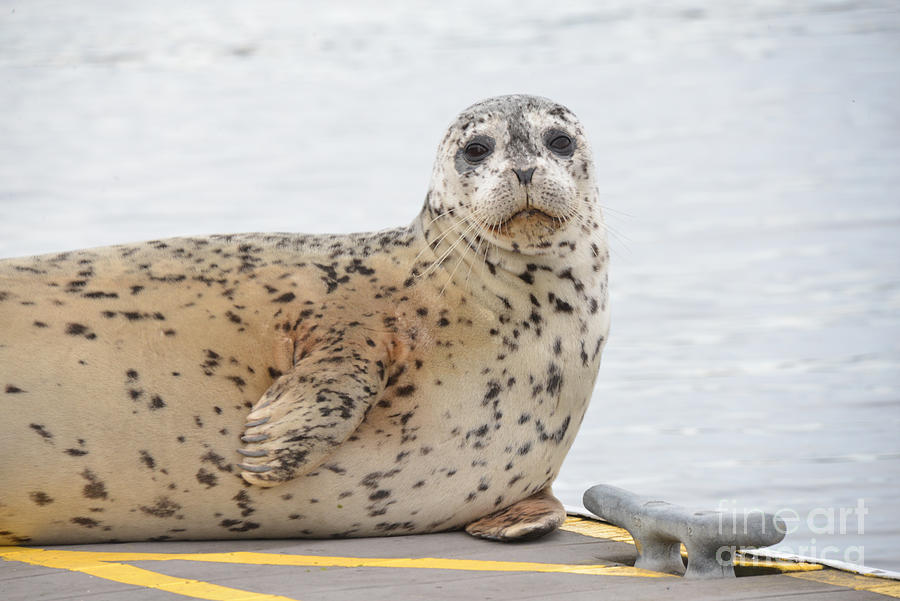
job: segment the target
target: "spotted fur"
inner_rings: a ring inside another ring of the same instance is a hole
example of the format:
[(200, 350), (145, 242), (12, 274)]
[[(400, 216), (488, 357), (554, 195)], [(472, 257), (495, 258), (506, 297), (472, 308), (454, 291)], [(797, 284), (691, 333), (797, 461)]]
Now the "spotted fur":
[[(409, 227), (353, 235), (250, 234), (169, 239), (0, 262), (0, 450), (0, 544), (262, 537), (340, 537), (453, 530), (502, 511), (507, 539), (556, 528), (558, 511), (534, 512), (544, 501), (586, 411), (608, 329), (607, 250), (588, 144), (576, 116), (560, 105), (536, 97), (510, 96), (487, 100), (462, 112), (442, 140), (424, 209)], [(477, 139), (491, 152), (474, 162), (466, 150)], [(550, 144), (562, 135), (571, 141), (564, 154)], [(534, 527), (511, 528), (517, 517)]]

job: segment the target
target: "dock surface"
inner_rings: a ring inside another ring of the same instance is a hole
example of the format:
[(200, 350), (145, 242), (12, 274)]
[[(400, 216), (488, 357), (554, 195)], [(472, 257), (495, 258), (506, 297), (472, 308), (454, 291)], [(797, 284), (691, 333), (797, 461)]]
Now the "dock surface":
[(534, 599), (576, 600), (709, 599), (824, 599), (830, 601), (900, 598), (900, 582), (849, 574), (809, 564), (772, 564), (736, 567), (739, 577), (725, 580), (694, 581), (634, 568), (635, 548), (626, 531), (603, 523), (571, 516), (560, 531), (535, 541), (513, 544), (496, 543), (473, 538), (461, 532), (382, 538), (331, 540), (270, 540), (133, 543), (47, 547), (0, 547), (0, 596), (4, 601), (59, 600), (121, 600), (126, 601), (204, 599), (224, 601), (279, 601), (467, 599), (513, 600)]

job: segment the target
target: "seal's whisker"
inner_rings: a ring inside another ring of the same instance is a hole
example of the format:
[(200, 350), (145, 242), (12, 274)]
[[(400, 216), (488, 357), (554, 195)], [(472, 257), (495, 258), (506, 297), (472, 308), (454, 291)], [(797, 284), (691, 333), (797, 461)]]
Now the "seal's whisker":
[[(603, 221), (596, 222), (589, 216), (584, 214), (576, 207), (571, 207), (569, 212), (572, 220), (588, 234), (588, 240), (599, 245), (607, 246), (606, 240), (607, 234), (610, 231), (608, 225)], [(598, 227), (594, 228), (595, 223)]]
[(451, 207), (446, 210), (440, 213), (436, 213), (432, 210), (431, 212), (436, 214), (435, 217), (423, 225), (427, 227), (433, 224), (435, 221), (453, 213), (456, 209), (456, 207)]
[(444, 260), (452, 253), (469, 232), (476, 228), (478, 224), (476, 223), (469, 223), (467, 227), (460, 233), (456, 241), (452, 243), (448, 249), (437, 259), (421, 274), (420, 278), (424, 277), (436, 269), (439, 265), (443, 264)]
[[(486, 263), (486, 255), (481, 255), (481, 249), (482, 245), (485, 241), (483, 235), (477, 235), (478, 243), (477, 247), (475, 251), (476, 257), (481, 256), (482, 260), (481, 264), (482, 274)], [(465, 279), (465, 288), (467, 294), (469, 290), (469, 281), (475, 261), (474, 260), (470, 262), (470, 266)], [(487, 221), (481, 220), (479, 224), (481, 229), (484, 231), (487, 227)]]
[[(442, 241), (450, 235), (458, 232), (458, 226), (464, 222), (465, 222), (465, 218), (460, 218), (455, 222), (448, 225), (450, 226), (437, 237), (429, 242), (423, 249), (421, 249), (412, 262), (413, 268), (418, 265), (419, 259), (423, 254), (429, 250), (435, 252)], [(439, 257), (437, 260), (430, 263), (429, 268), (437, 262), (441, 261), (444, 257)]]
[[(420, 257), (432, 247), (437, 245), (447, 236), (453, 232), (454, 228), (465, 221), (465, 217), (461, 217), (451, 224), (447, 229), (431, 240), (425, 245), (413, 259), (413, 266), (417, 263)], [(452, 214), (453, 208), (443, 213), (431, 221), (429, 225), (440, 218)]]
[[(467, 223), (467, 227), (459, 234), (463, 236), (474, 228), (478, 226), (477, 219), (482, 213), (489, 212), (489, 207), (482, 207), (472, 212), (469, 217), (463, 216), (450, 225), (438, 238), (431, 242), (427, 247), (434, 246), (435, 251), (441, 241), (454, 231), (459, 232), (459, 226), (463, 223)], [(460, 240), (458, 240), (437, 259), (426, 270), (421, 277), (427, 274), (433, 266), (440, 263), (446, 258), (447, 254), (453, 250)], [(467, 221), (472, 218), (476, 219), (475, 223)], [(422, 254), (420, 252), (416, 259)]]
[[(454, 244), (453, 247), (457, 246), (461, 241), (465, 240), (470, 249), (473, 247), (466, 237), (467, 233), (475, 229), (481, 225), (479, 221), (475, 220), (460, 234), (460, 236)], [(446, 288), (452, 280), (459, 266), (466, 257), (465, 253), (461, 253), (453, 269), (447, 279), (439, 294), (443, 297)]]
[(624, 211), (619, 210), (611, 207), (607, 205), (603, 205), (598, 203), (597, 206), (601, 208), (604, 213), (614, 213), (626, 217), (631, 218), (635, 218), (635, 216)]
[[(478, 251), (473, 247), (471, 242), (464, 235), (473, 229), (479, 228), (483, 229), (483, 225), (481, 222), (471, 223), (472, 227), (468, 228), (460, 237), (456, 244), (463, 240), (464, 240), (470, 249), (477, 254)], [(440, 295), (442, 296), (447, 286), (452, 280), (460, 264), (466, 259), (466, 253), (460, 253), (460, 256), (455, 266), (441, 290)], [(470, 264), (469, 272), (466, 277), (467, 282), (471, 272), (471, 265), (475, 263), (473, 260)]]

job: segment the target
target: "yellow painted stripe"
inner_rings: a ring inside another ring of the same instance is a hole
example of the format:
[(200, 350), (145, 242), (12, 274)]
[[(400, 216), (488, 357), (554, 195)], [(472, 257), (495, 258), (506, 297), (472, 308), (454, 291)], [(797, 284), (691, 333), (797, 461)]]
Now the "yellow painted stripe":
[(858, 575), (832, 570), (820, 572), (792, 573), (787, 576), (842, 587), (871, 592), (895, 598), (900, 598), (900, 582), (888, 580), (876, 577)]
[(375, 567), (504, 572), (534, 572), (613, 576), (646, 577), (668, 577), (669, 575), (627, 566), (598, 564), (588, 565), (453, 559), (437, 558), (384, 558), (317, 556), (245, 552), (223, 553), (125, 553), (45, 550), (15, 547), (11, 551), (0, 551), (0, 556), (10, 560), (35, 562), (22, 557), (31, 558), (36, 551), (40, 553), (39, 561), (52, 561), (59, 565), (49, 567), (62, 567), (69, 561), (79, 563), (89, 562), (180, 561), (281, 566), (317, 567)]
[[(634, 541), (630, 534), (624, 529), (610, 524), (569, 515), (560, 529), (582, 535), (634, 545)], [(821, 571), (825, 567), (819, 564), (775, 560), (737, 557), (735, 561), (736, 566), (768, 568), (775, 569), (783, 572)], [(683, 556), (687, 555), (686, 550), (682, 544), (681, 552)]]
[(258, 593), (226, 587), (190, 579), (177, 578), (128, 565), (98, 560), (89, 553), (58, 551), (47, 551), (40, 549), (13, 548), (13, 551), (0, 551), (0, 557), (9, 560), (83, 573), (104, 579), (140, 587), (155, 589), (193, 598), (215, 601), (298, 601), (288, 597)]
[(634, 545), (634, 542), (630, 534), (625, 529), (609, 524), (572, 516), (568, 516), (563, 524), (559, 529), (596, 538), (600, 538), (619, 542), (623, 542)]
[(825, 566), (818, 564), (788, 561), (773, 559), (766, 559), (751, 557), (737, 557), (735, 563), (738, 566), (745, 567), (775, 569), (782, 573), (806, 572), (819, 571), (825, 570)]

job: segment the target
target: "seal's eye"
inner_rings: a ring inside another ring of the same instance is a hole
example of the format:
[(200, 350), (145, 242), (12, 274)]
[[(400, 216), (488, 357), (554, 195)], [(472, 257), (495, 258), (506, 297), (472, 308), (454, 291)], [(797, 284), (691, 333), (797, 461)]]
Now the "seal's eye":
[(546, 136), (546, 144), (551, 151), (562, 156), (570, 156), (574, 153), (575, 145), (571, 137), (561, 132), (553, 131)]
[(464, 149), (463, 153), (465, 160), (471, 163), (478, 163), (483, 161), (492, 153), (493, 149), (491, 145), (485, 141), (479, 140), (468, 142)]

